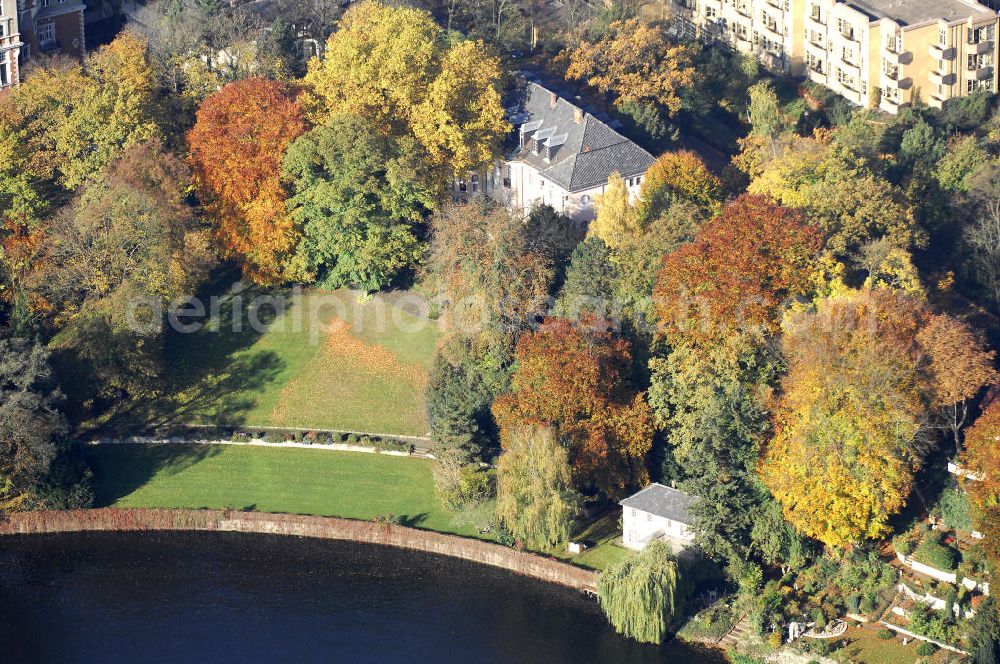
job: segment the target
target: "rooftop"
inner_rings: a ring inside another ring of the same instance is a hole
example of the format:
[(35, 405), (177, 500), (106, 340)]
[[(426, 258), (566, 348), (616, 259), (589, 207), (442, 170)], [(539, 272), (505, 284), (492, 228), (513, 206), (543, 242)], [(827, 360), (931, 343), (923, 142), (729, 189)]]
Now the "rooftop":
[(974, 0), (848, 0), (848, 4), (868, 14), (874, 18), (889, 18), (904, 26), (921, 24), (941, 19), (950, 23), (982, 14), (987, 15), (995, 15), (996, 13)]
[(624, 499), (619, 503), (624, 507), (639, 510), (688, 525), (692, 525), (693, 519), (690, 513), (691, 506), (696, 502), (697, 498), (683, 491), (657, 483), (652, 483), (637, 493)]
[(643, 174), (654, 161), (651, 154), (620, 134), (606, 122), (536, 82), (528, 82), (514, 107), (509, 110), (510, 121), (518, 128), (518, 138), (512, 158), (523, 161), (534, 167), (547, 178), (569, 192), (578, 192), (604, 185), (613, 172), (625, 178)]

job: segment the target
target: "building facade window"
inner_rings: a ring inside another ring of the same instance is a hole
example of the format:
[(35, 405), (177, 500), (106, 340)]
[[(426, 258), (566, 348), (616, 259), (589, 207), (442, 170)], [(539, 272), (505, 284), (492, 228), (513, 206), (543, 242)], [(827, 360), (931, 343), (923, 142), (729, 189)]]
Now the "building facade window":
[(978, 55), (972, 54), (968, 54), (967, 65), (968, 70), (975, 70), (994, 65), (993, 64), (993, 54), (988, 52)]
[(971, 44), (977, 44), (994, 40), (995, 34), (995, 26), (992, 24), (976, 28), (969, 33), (969, 40)]
[(45, 23), (39, 23), (37, 27), (38, 40), (41, 47), (55, 43), (55, 36), (54, 23), (50, 21)]

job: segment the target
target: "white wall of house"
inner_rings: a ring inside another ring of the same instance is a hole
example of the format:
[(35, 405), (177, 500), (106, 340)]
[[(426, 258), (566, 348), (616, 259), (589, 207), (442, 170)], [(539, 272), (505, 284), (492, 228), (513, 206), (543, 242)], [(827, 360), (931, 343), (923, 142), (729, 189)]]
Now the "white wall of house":
[(651, 540), (665, 536), (673, 541), (681, 543), (694, 541), (694, 533), (687, 525), (634, 508), (623, 507), (623, 543), (626, 547), (641, 551)]
[[(500, 166), (502, 180), (510, 182), (509, 193), (511, 206), (518, 210), (529, 210), (537, 204), (548, 204), (558, 212), (565, 215), (578, 222), (590, 222), (596, 217), (595, 198), (604, 192), (606, 185), (582, 191), (571, 193), (542, 175), (532, 166), (523, 162), (506, 162)], [(639, 196), (641, 177), (630, 178), (629, 194), (633, 202)]]

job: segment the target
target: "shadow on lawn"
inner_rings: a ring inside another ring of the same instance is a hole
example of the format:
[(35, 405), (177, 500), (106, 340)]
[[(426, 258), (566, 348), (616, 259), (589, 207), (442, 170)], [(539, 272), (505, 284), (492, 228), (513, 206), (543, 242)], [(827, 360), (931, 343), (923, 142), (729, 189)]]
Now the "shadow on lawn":
[(186, 445), (174, 444), (144, 445), (138, 454), (126, 444), (120, 445), (103, 445), (88, 447), (88, 460), (95, 471), (95, 507), (104, 507), (112, 505), (119, 499), (129, 495), (148, 483), (150, 479), (159, 473), (176, 474), (206, 459), (219, 454), (221, 450), (217, 446), (205, 445)]
[(127, 401), (106, 405), (102, 412), (92, 413), (91, 426), (82, 426), (80, 434), (92, 436), (108, 436), (149, 432), (161, 427), (197, 422), (233, 425), (243, 424), (246, 414), (255, 406), (253, 394), (274, 381), (284, 368), (284, 361), (273, 351), (244, 352), (255, 344), (263, 334), (258, 326), (250, 325), (251, 317), (269, 325), (280, 313), (269, 306), (253, 311), (251, 304), (257, 295), (284, 296), (284, 291), (264, 291), (255, 287), (243, 288), (237, 272), (230, 268), (218, 271), (198, 295), (209, 311), (211, 298), (217, 298), (217, 315), (213, 321), (197, 319), (205, 325), (197, 331), (184, 333), (167, 327), (163, 339), (164, 376), (143, 393)]

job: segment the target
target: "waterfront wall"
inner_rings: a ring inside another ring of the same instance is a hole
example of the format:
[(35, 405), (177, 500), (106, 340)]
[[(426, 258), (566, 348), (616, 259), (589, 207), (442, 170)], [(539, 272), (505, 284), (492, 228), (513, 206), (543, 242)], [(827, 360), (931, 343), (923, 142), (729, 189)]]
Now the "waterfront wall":
[(96, 531), (130, 532), (163, 530), (237, 532), (286, 535), (369, 543), (440, 554), (505, 569), (518, 574), (588, 592), (596, 591), (597, 573), (548, 558), (483, 541), (395, 525), (327, 517), (232, 511), (165, 509), (103, 509), (7, 513), (0, 518), (0, 534), (21, 534)]

